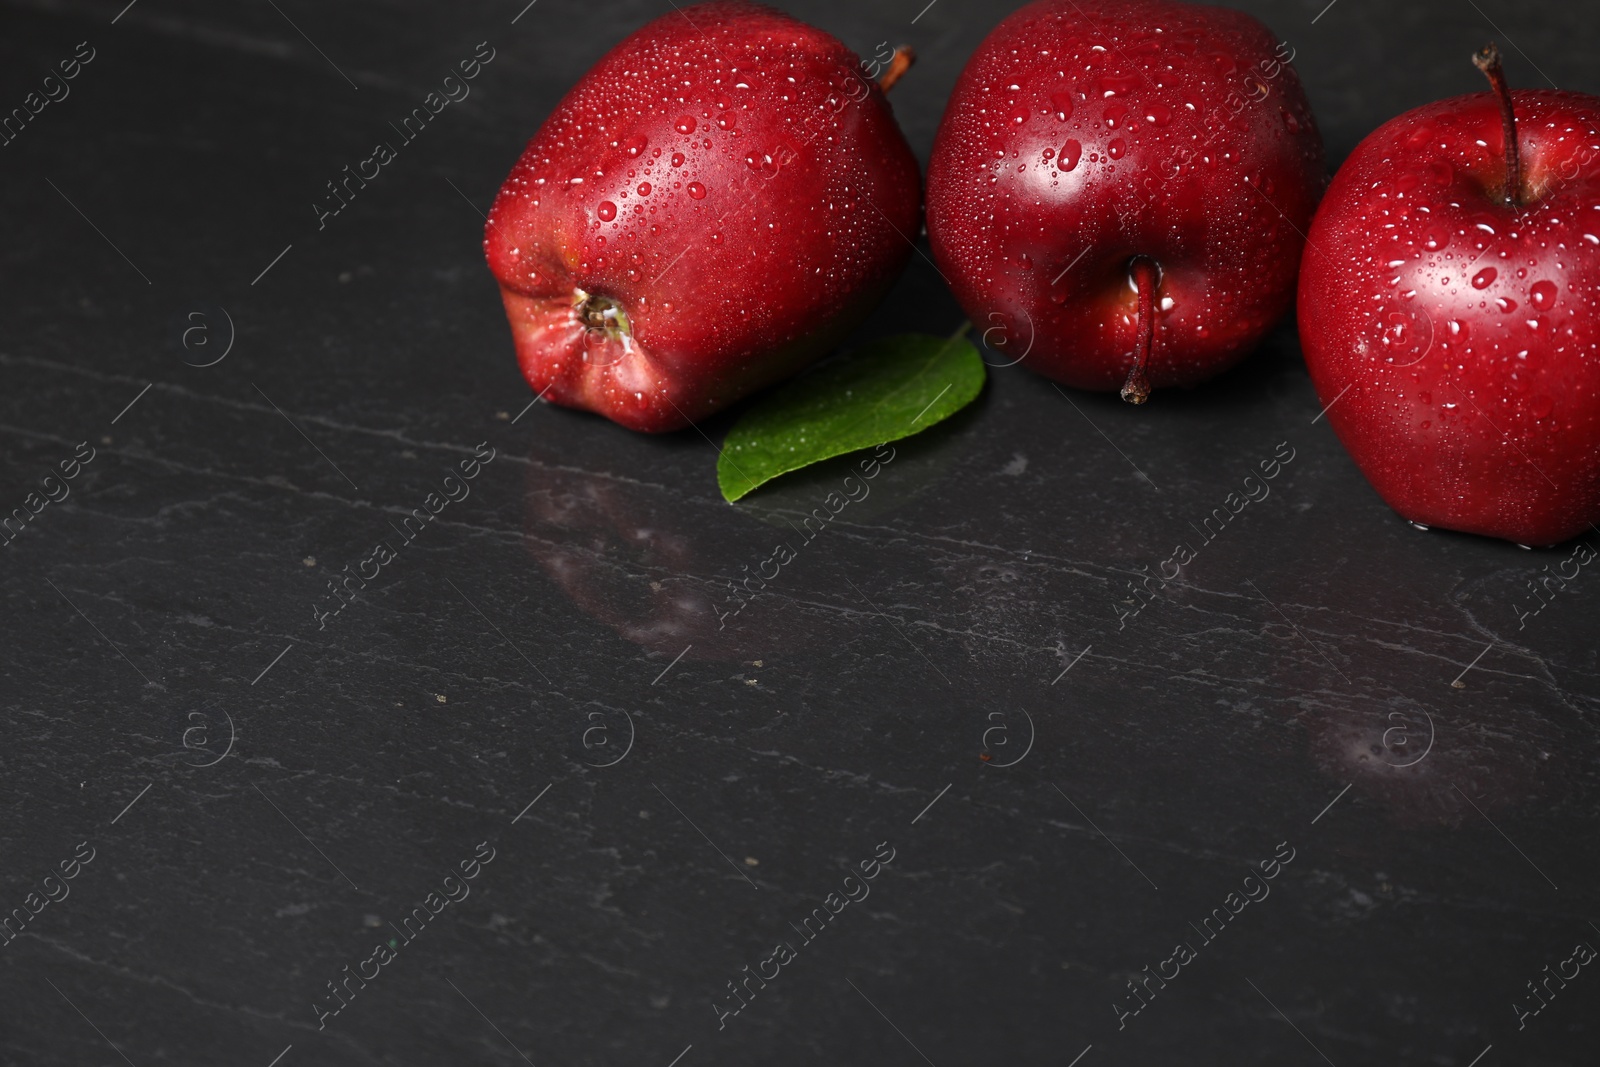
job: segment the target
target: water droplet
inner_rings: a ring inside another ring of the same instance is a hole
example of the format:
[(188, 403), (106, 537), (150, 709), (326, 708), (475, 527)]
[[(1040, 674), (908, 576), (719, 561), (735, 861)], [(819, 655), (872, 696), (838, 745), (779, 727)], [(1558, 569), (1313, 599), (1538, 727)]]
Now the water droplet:
[(1496, 300), (1497, 307), (1504, 313), (1510, 313), (1516, 310), (1518, 304), (1513, 300), (1506, 297), (1501, 297)]
[(1411, 366), (1422, 360), (1433, 347), (1433, 322), (1426, 312), (1415, 308), (1395, 308), (1380, 316), (1375, 325), (1386, 363), (1399, 367)]
[(725, 131), (735, 129), (737, 122), (737, 116), (732, 110), (721, 112), (717, 119), (717, 124), (719, 128)]
[(674, 153), (671, 159), (671, 165), (675, 168), (681, 167), (684, 165), (686, 158), (683, 153)]
[(697, 122), (693, 116), (685, 114), (678, 117), (675, 123), (675, 128), (680, 134), (687, 135), (693, 134), (697, 128)]
[(1115, 138), (1107, 145), (1107, 154), (1113, 160), (1122, 158), (1126, 150), (1126, 145), (1124, 140), (1120, 138)]
[(639, 156), (648, 144), (648, 138), (643, 135), (637, 135), (630, 139), (624, 147), (627, 154), (630, 158)]
[(1082, 147), (1077, 139), (1069, 139), (1063, 146), (1060, 153), (1059, 169), (1064, 172), (1071, 172), (1078, 163), (1082, 153)]
[(711, 242), (714, 244), (719, 245), (723, 243), (723, 235), (719, 232), (714, 232), (711, 236)]
[(1118, 129), (1122, 124), (1129, 110), (1127, 106), (1118, 102), (1114, 102), (1106, 107), (1103, 113), (1107, 127), (1111, 129)]
[(1164, 126), (1169, 124), (1173, 116), (1171, 108), (1159, 103), (1148, 103), (1144, 109), (1144, 117), (1147, 122), (1157, 126)]
[(1429, 230), (1423, 237), (1423, 247), (1430, 251), (1440, 251), (1448, 246), (1450, 239), (1450, 231), (1442, 225)]
[(1013, 125), (1019, 126), (1025, 124), (1029, 116), (1028, 112), (1022, 108), (1017, 108), (1011, 113), (1010, 120)]
[(1049, 99), (1052, 111), (1060, 121), (1066, 121), (1072, 116), (1074, 108), (1073, 94), (1067, 90), (1060, 90), (1050, 94)]
[(648, 182), (643, 182), (638, 185), (637, 190), (638, 195), (642, 197), (648, 196), (652, 190), (652, 185)]
[(608, 201), (604, 201), (598, 206), (597, 215), (600, 220), (605, 222), (609, 222), (615, 219), (617, 212), (617, 208), (614, 202)]
[(1381, 336), (1381, 341), (1385, 346), (1395, 348), (1404, 348), (1407, 338), (1407, 323), (1404, 317), (1394, 313), (1386, 321)]
[(1407, 138), (1405, 144), (1412, 149), (1420, 149), (1430, 141), (1433, 135), (1432, 127), (1424, 124), (1416, 128)]
[(1140, 85), (1140, 78), (1130, 75), (1112, 75), (1108, 74), (1098, 78), (1095, 84), (1097, 92), (1103, 98), (1130, 93)]
[(706, 187), (701, 183), (697, 181), (695, 182), (690, 182), (687, 188), (688, 195), (693, 199), (698, 200), (703, 199), (706, 195)]
[(1531, 287), (1530, 294), (1533, 305), (1541, 311), (1550, 309), (1556, 301), (1559, 290), (1555, 283), (1548, 280), (1542, 280)]
[(1548, 394), (1539, 394), (1530, 399), (1528, 403), (1528, 409), (1535, 419), (1543, 419), (1549, 416), (1553, 409), (1553, 400)]
[(1496, 280), (1497, 272), (1495, 268), (1489, 267), (1481, 270), (1475, 274), (1471, 280), (1471, 285), (1476, 289), (1481, 290), (1486, 288)]

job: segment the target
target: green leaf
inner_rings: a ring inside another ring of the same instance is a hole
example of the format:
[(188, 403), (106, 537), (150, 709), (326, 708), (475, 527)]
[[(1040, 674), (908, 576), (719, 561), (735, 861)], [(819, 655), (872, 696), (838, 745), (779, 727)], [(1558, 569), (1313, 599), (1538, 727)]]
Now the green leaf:
[(950, 339), (911, 333), (869, 343), (848, 358), (798, 378), (755, 401), (734, 426), (725, 440), (717, 468), (719, 486), (726, 500), (733, 502), (775, 477), (827, 459), (910, 436), (952, 415), (977, 397), (985, 380), (984, 362), (974, 346), (965, 339), (966, 326)]

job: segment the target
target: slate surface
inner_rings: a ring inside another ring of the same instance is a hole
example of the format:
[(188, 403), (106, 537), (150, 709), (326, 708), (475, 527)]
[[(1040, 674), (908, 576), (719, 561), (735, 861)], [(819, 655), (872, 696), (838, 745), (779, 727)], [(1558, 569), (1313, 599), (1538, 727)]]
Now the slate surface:
[[(1514, 1003), (1583, 941), (1598, 945), (1595, 756), (1600, 674), (1589, 573), (1519, 630), (1528, 580), (1567, 555), (1407, 527), (1371, 493), (1322, 420), (1289, 325), (1235, 374), (1139, 410), (1002, 370), (974, 408), (912, 443), (722, 631), (710, 606), (843, 477), (835, 464), (730, 508), (716, 495), (713, 447), (692, 431), (654, 440), (529, 400), (480, 251), (481, 209), (558, 95), (614, 41), (670, 5), (620, 2), (361, 3), (37, 0), (0, 6), (0, 105), (9, 110), (85, 40), (95, 57), (0, 156), (5, 241), (0, 443), (8, 510), (84, 441), (95, 457), (6, 551), (0, 910), (42, 908), (0, 951), (0, 1060), (7, 1064), (725, 1064), (1592, 1064), (1600, 980), (1585, 969), (1519, 1030)], [(1593, 4), (1296, 2), (1247, 5), (1290, 42), (1334, 160), (1404, 107), (1481, 87), (1466, 57), (1497, 35), (1515, 83), (1597, 91)], [(867, 53), (883, 38), (914, 44), (922, 57), (894, 104), (923, 159), (959, 67), (1005, 4), (795, 2), (786, 6)], [(309, 204), (483, 40), (496, 54), (474, 85), (321, 232)], [(1156, 601), (1119, 630), (1116, 610), (1143, 565), (1151, 568), (1283, 441), (1295, 458)], [(495, 458), (360, 597), (318, 629), (327, 580), (362, 559), (482, 441)], [(955, 327), (961, 313), (920, 258), (858, 336)], [(893, 861), (810, 942), (795, 928), (880, 847)], [(1294, 859), (1212, 940), (1195, 928), (1277, 850)], [(1127, 983), (1186, 938), (1197, 954), (1136, 1016)], [(787, 940), (796, 954), (736, 1016), (728, 987)], [(334, 1015), (328, 987), (392, 938), (393, 958)], [(468, 895), (401, 936), (402, 917), (450, 886)], [(492, 854), (470, 882), (444, 881), (461, 862)]]

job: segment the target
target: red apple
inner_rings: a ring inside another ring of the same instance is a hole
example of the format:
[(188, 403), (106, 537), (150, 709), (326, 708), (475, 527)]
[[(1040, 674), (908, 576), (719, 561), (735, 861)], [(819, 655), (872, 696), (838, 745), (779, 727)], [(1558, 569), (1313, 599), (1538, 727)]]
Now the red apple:
[(679, 428), (799, 369), (832, 349), (879, 301), (911, 255), (921, 211), (918, 167), (879, 87), (861, 77), (859, 58), (834, 37), (775, 11), (740, 1), (683, 7), (644, 26), (602, 58), (566, 96), (525, 149), (497, 196), (486, 227), (485, 254), (500, 285), (524, 377), (548, 401), (598, 412), (631, 429), (654, 432)]
[(980, 329), (1004, 330), (1006, 350), (1027, 350), (1022, 364), (1071, 387), (1117, 390), (1129, 401), (1142, 403), (1151, 387), (1194, 385), (1233, 364), (1252, 349), (1290, 306), (1303, 236), (1325, 179), (1321, 141), (1286, 48), (1258, 21), (1235, 10), (1156, 0), (1038, 0), (1007, 18), (983, 41), (959, 80), (936, 139), (928, 175), (928, 227), (934, 255), (964, 308)]
[(1600, 98), (1571, 92), (1506, 90), (1493, 45), (1478, 57), (1497, 91), (1443, 100), (1402, 114), (1366, 137), (1340, 169), (1314, 222), (1300, 280), (1299, 319), (1305, 358), (1332, 427), (1381, 497), (1405, 519), (1539, 546), (1562, 542), (1600, 520), (1600, 108)]

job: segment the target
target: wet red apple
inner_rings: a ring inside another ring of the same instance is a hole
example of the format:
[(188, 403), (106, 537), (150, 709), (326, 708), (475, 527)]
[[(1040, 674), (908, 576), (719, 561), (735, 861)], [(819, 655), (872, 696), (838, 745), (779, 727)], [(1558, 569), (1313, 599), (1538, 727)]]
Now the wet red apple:
[(1559, 544), (1600, 522), (1600, 98), (1572, 92), (1506, 89), (1493, 45), (1478, 57), (1496, 91), (1438, 101), (1395, 118), (1364, 139), (1337, 173), (1314, 223), (1299, 285), (1299, 321), (1307, 364), (1331, 426), (1380, 496), (1405, 519), (1535, 545)]
[(1038, 0), (1005, 19), (979, 47), (958, 82), (935, 143), (928, 176), (928, 228), (935, 257), (970, 318), (1026, 366), (1072, 387), (1111, 391), (1142, 403), (1151, 388), (1195, 385), (1246, 356), (1291, 306), (1303, 237), (1325, 179), (1321, 141), (1286, 47), (1249, 15), (1228, 9), (1154, 0)]
[(486, 227), (485, 252), (501, 290), (522, 371), (533, 389), (550, 402), (594, 411), (634, 430), (678, 429), (796, 371), (831, 350), (879, 302), (910, 256), (921, 209), (918, 167), (879, 86), (862, 78), (859, 58), (834, 37), (778, 12), (741, 1), (684, 6), (644, 26), (602, 58), (566, 96), (526, 147), (497, 196)]

